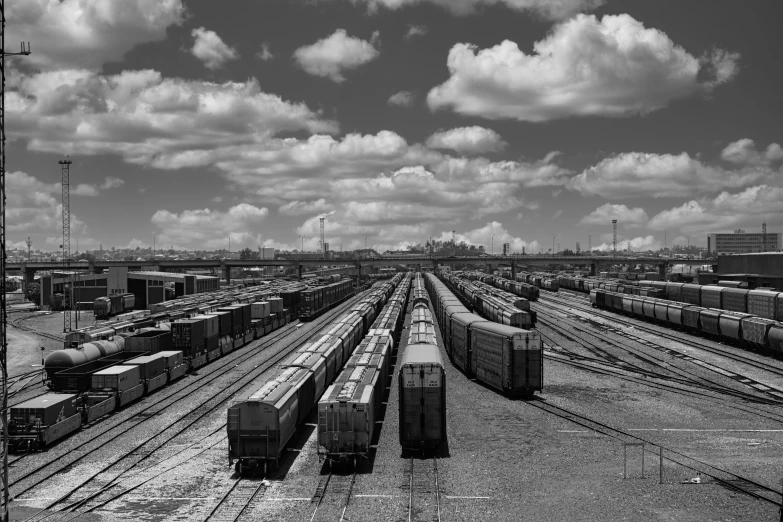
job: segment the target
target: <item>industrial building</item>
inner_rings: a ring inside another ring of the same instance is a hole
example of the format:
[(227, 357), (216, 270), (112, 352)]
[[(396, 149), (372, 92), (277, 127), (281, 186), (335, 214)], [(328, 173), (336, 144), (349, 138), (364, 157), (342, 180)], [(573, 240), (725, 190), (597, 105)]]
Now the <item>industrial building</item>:
[(146, 309), (151, 305), (181, 296), (212, 291), (219, 289), (219, 278), (215, 277), (191, 274), (145, 271), (129, 272), (127, 267), (113, 267), (102, 273), (85, 273), (57, 271), (40, 278), (41, 290), (41, 309), (48, 309), (50, 305), (50, 298), (54, 294), (63, 292), (64, 285), (70, 276), (73, 280), (74, 302), (93, 302), (96, 298), (129, 292), (135, 295), (135, 308)]
[(767, 252), (763, 253), (755, 253), (717, 256), (717, 268), (713, 267), (713, 272), (703, 272), (699, 274), (698, 280), (699, 284), (714, 284), (721, 280), (726, 281), (738, 281), (747, 282), (749, 288), (768, 287), (783, 291), (783, 252)]
[(731, 233), (719, 233), (709, 234), (707, 240), (707, 249), (710, 254), (734, 254), (768, 252), (773, 252), (780, 249), (783, 242), (783, 233), (747, 233), (743, 230), (739, 229)]

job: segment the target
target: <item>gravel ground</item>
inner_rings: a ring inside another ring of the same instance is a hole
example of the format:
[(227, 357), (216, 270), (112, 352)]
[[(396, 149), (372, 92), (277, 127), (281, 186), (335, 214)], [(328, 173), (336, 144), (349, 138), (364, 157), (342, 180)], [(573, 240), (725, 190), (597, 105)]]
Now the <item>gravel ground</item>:
[[(616, 375), (600, 375), (547, 358), (545, 362), (545, 389), (533, 403), (510, 399), (468, 378), (451, 364), (443, 353), (447, 369), (447, 445), (439, 451), (437, 463), (441, 520), (463, 521), (493, 520), (548, 520), (778, 521), (777, 508), (705, 480), (700, 484), (680, 484), (696, 475), (693, 471), (665, 460), (663, 484), (658, 484), (658, 453), (646, 452), (644, 479), (641, 475), (640, 448), (628, 448), (628, 474), (634, 478), (623, 479), (623, 447), (620, 440), (600, 434), (534, 407), (543, 402), (565, 408), (620, 429), (633, 429), (640, 436), (770, 485), (776, 484), (783, 433), (775, 431), (748, 432), (727, 430), (754, 429), (781, 429), (780, 422), (726, 406), (727, 399), (683, 393), (671, 388), (655, 387)], [(148, 472), (162, 475), (98, 511), (102, 520), (203, 520), (236, 478), (227, 465), (223, 407), (154, 453), (147, 466)], [(387, 409), (383, 417), (374, 457), (359, 466), (345, 520), (408, 520), (410, 459), (402, 456), (398, 440), (397, 381), (392, 378)], [(317, 462), (313, 416), (310, 423), (296, 435), (280, 468), (266, 477), (268, 487), (246, 511), (243, 520), (286, 521), (310, 520), (315, 506), (310, 500), (328, 471)], [(423, 486), (414, 490), (412, 520), (429, 520), (436, 511), (434, 489), (425, 487), (432, 477), (427, 468), (432, 459), (414, 459), (414, 477)], [(325, 495), (316, 520), (339, 520), (343, 512), (345, 478), (352, 474), (342, 471)], [(156, 429), (162, 430), (174, 423), (177, 417), (162, 415)], [(55, 496), (54, 485), (35, 489), (37, 496)], [(127, 447), (134, 431), (119, 438), (112, 447)], [(188, 407), (211, 399), (200, 394), (187, 398)], [(111, 457), (111, 448), (90, 466), (104, 466)], [(228, 379), (211, 388), (214, 393), (233, 382)], [(410, 319), (408, 314), (402, 338), (403, 351)], [(563, 341), (563, 347), (576, 350), (576, 343)], [(72, 470), (65, 475), (73, 481), (79, 475)], [(244, 366), (237, 369), (237, 375), (250, 370)]]

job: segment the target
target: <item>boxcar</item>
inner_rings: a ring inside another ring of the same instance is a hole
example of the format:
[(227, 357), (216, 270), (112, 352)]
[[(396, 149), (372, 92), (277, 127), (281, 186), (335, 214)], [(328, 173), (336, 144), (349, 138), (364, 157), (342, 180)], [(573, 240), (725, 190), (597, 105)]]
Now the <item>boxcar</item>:
[(542, 389), (543, 379), (543, 347), (539, 333), (489, 322), (479, 322), (471, 324), (471, 349), (470, 370), (478, 379), (495, 388), (510, 395), (532, 396), (533, 392)]
[(444, 365), (438, 347), (434, 345), (418, 344), (406, 347), (399, 366), (398, 376), (400, 393), (399, 402), (399, 431), (400, 443), (404, 449), (422, 449), (435, 447), (446, 438), (446, 380)]

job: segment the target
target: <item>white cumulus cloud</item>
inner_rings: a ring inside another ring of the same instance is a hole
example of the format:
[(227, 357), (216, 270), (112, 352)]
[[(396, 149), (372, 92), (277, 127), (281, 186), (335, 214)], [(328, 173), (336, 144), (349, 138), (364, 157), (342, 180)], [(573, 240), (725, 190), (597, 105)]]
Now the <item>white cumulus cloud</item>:
[(311, 201), (301, 201), (297, 200), (291, 201), (281, 206), (279, 209), (280, 214), (295, 216), (300, 215), (317, 214), (327, 212), (331, 210), (331, 207), (324, 198)]
[(498, 133), (493, 130), (478, 126), (454, 128), (449, 130), (436, 132), (427, 139), (426, 144), (429, 148), (444, 149), (450, 149), (463, 154), (477, 154), (491, 152), (495, 152), (503, 150), (507, 144)]
[(273, 60), (274, 56), (271, 52), (269, 44), (263, 43), (261, 51), (257, 52), (257, 57), (263, 61)]
[(569, 17), (578, 12), (591, 10), (603, 4), (605, 0), (363, 0), (368, 6), (372, 13), (382, 7), (395, 10), (406, 6), (424, 3), (430, 3), (445, 8), (453, 14), (463, 16), (473, 14), (480, 10), (483, 6), (502, 5), (513, 10), (527, 12), (548, 19), (561, 19)]
[(671, 198), (678, 198), (714, 192), (727, 188), (738, 188), (746, 186), (768, 175), (769, 171), (753, 170), (727, 171), (719, 167), (706, 165), (697, 159), (684, 152), (678, 155), (631, 152), (608, 157), (570, 180), (567, 185), (568, 189), (576, 190), (585, 195), (595, 195), (610, 199), (617, 199), (634, 197)]
[(387, 103), (391, 105), (395, 105), (405, 107), (412, 107), (415, 101), (416, 96), (414, 92), (410, 91), (399, 91), (389, 97)]
[(166, 37), (166, 28), (183, 22), (185, 9), (181, 0), (12, 0), (4, 3), (7, 22), (5, 39), (7, 50), (16, 51), (20, 41), (30, 42), (34, 53), (24, 58), (25, 63), (43, 70), (82, 68), (98, 70), (105, 62), (120, 60), (130, 50), (138, 44), (162, 40)]
[(379, 56), (379, 52), (375, 45), (380, 34), (376, 31), (369, 42), (356, 37), (349, 36), (344, 29), (338, 29), (331, 35), (319, 40), (312, 44), (300, 47), (294, 53), (294, 58), (302, 69), (309, 74), (322, 77), (327, 77), (338, 84), (346, 80), (342, 73), (346, 70), (355, 69), (373, 60)]
[(247, 203), (241, 203), (224, 212), (210, 209), (186, 210), (177, 214), (166, 210), (157, 210), (151, 219), (152, 223), (160, 229), (160, 236), (162, 244), (177, 242), (186, 245), (210, 248), (227, 248), (230, 235), (232, 248), (250, 247), (255, 248), (264, 240), (260, 232), (261, 226), (268, 214), (268, 208), (260, 208)]
[(753, 140), (745, 138), (731, 143), (724, 148), (721, 153), (722, 159), (740, 165), (767, 166), (775, 162), (783, 160), (783, 147), (776, 143), (772, 143), (763, 151), (757, 150)]
[[(515, 42), (507, 40), (493, 47), (481, 50), (468, 43), (455, 43), (448, 55), (449, 80), (429, 92), (427, 100), (431, 110), (450, 107), (459, 113), (493, 119), (513, 119), (535, 122), (578, 116), (605, 116), (616, 117), (648, 113), (666, 107), (670, 101), (707, 91), (735, 75), (738, 55), (719, 51), (700, 59), (690, 54), (659, 30), (647, 28), (629, 15), (605, 15), (601, 20), (592, 15), (579, 15), (555, 26), (546, 38), (535, 43), (531, 54), (524, 53)], [(700, 81), (700, 73), (709, 77)]]
[(223, 66), (226, 62), (237, 59), (239, 57), (238, 53), (224, 42), (216, 32), (200, 27), (192, 30), (191, 34), (194, 38), (194, 43), (190, 53), (203, 62), (208, 69), (214, 70)]
[(405, 35), (404, 34), (404, 39), (408, 40), (416, 36), (424, 36), (427, 32), (427, 27), (423, 25), (417, 25), (409, 24), (408, 29)]
[(606, 225), (616, 218), (620, 225), (629, 228), (645, 224), (649, 219), (645, 209), (638, 207), (634, 208), (630, 208), (623, 204), (613, 204), (607, 203), (595, 209), (595, 210), (588, 215), (583, 217), (579, 222), (585, 224)]

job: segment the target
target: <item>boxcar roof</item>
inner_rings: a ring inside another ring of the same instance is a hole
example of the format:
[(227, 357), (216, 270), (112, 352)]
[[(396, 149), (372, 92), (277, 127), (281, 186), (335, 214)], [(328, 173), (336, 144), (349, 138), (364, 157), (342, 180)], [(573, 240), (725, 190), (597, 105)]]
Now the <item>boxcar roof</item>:
[(407, 364), (433, 364), (443, 366), (443, 361), (439, 349), (436, 345), (426, 344), (416, 344), (406, 347), (404, 352), (400, 366), (403, 366)]

